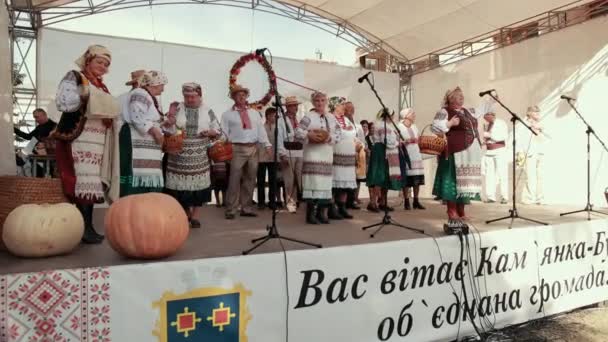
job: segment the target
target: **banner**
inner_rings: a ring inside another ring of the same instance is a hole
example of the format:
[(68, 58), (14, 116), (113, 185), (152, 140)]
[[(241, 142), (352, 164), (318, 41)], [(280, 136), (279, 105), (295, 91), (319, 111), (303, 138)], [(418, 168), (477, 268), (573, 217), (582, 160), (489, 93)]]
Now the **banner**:
[(551, 227), (537, 227), (470, 234), (460, 242), (459, 236), (424, 238), (382, 243), (258, 255), (73, 270), (68, 270), (0, 276), (0, 341), (235, 341), (286, 341), (298, 342), (373, 341), (442, 341), (473, 334), (476, 329), (500, 328), (606, 300), (608, 296), (608, 220), (568, 223)]

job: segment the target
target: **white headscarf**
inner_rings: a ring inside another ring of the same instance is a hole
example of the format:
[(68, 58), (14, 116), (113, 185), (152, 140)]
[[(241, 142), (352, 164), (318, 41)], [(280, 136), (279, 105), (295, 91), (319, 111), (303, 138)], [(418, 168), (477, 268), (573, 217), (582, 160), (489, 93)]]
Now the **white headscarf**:
[(138, 82), (141, 88), (142, 87), (151, 86), (166, 85), (168, 82), (168, 80), (164, 73), (157, 71), (151, 70), (153, 71), (148, 71), (142, 75)]
[(411, 108), (405, 108), (400, 111), (399, 118), (401, 120), (403, 120), (410, 115), (414, 113), (414, 110)]
[(90, 45), (83, 55), (78, 58), (74, 63), (81, 69), (79, 70), (84, 70), (86, 66), (87, 61), (91, 59), (96, 57), (100, 57), (105, 59), (111, 64), (112, 57), (111, 56), (111, 52), (105, 47), (101, 45)]

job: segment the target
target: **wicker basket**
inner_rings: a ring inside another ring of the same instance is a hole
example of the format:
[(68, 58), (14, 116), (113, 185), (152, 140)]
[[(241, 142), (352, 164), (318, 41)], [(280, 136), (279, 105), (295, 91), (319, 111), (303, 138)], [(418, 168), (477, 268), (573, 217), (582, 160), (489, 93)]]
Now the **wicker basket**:
[(224, 141), (219, 140), (212, 145), (208, 150), (208, 156), (216, 163), (231, 161), (233, 152), (232, 149), (232, 144)]
[(183, 142), (185, 138), (185, 131), (181, 131), (174, 135), (165, 136), (163, 143), (163, 151), (166, 153), (177, 154), (181, 152), (183, 148)]
[(446, 139), (435, 135), (431, 135), (425, 136), (424, 134), (425, 130), (431, 125), (426, 125), (428, 126), (424, 127), (419, 138), (419, 142), (418, 142), (421, 153), (432, 155), (440, 155), (445, 150), (447, 143)]
[(52, 204), (68, 202), (67, 198), (64, 195), (60, 179), (52, 178), (41, 178), (10, 176), (0, 176), (0, 249), (5, 249), (1, 239), (4, 222), (6, 218), (12, 210), (23, 204), (42, 204), (47, 203)]

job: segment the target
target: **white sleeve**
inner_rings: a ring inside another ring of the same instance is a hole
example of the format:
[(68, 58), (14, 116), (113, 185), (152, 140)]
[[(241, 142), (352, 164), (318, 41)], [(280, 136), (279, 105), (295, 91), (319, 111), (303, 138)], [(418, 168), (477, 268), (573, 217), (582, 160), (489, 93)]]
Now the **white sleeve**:
[(154, 105), (145, 95), (137, 92), (132, 92), (130, 95), (128, 108), (129, 108), (128, 116), (131, 123), (138, 131), (141, 135), (148, 133), (151, 128), (155, 127), (160, 128), (159, 117), (153, 117), (150, 113), (150, 107)]
[(230, 113), (227, 111), (222, 114), (221, 123), (221, 128), (224, 134), (226, 140), (230, 140), (230, 133), (229, 131), (230, 127), (228, 119), (228, 115), (226, 114)]
[(392, 149), (397, 147), (399, 138), (397, 136), (398, 134), (394, 127), (388, 127), (388, 124), (387, 126), (387, 148)]
[(217, 134), (220, 134), (221, 130), (220, 125), (214, 112), (212, 109), (209, 109), (207, 114), (208, 114), (210, 122), (209, 123), (209, 130), (213, 131)]
[(310, 126), (311, 122), (311, 118), (308, 116), (304, 116), (300, 121), (298, 127), (296, 128), (295, 137), (297, 141), (304, 143), (308, 143), (308, 127)]
[(508, 138), (508, 130), (507, 126), (505, 122), (497, 119), (492, 129), (490, 139), (496, 142), (502, 141), (506, 141)]
[(71, 71), (67, 73), (60, 83), (57, 90), (55, 102), (58, 111), (68, 113), (75, 112), (81, 107), (80, 89), (77, 84), (77, 79), (75, 74)]
[(448, 122), (448, 114), (446, 110), (442, 108), (441, 110), (437, 112), (433, 120), (431, 130), (436, 133), (441, 133), (445, 134), (449, 131)]
[(258, 142), (261, 143), (266, 147), (272, 147), (272, 145), (269, 140), (263, 121), (262, 121), (261, 117), (261, 113), (257, 113), (260, 115), (260, 119), (259, 120), (255, 120), (256, 122), (258, 134)]
[(336, 118), (332, 115), (326, 115), (326, 118), (328, 118), (328, 122), (330, 127), (328, 127), (330, 130), (330, 139), (329, 143), (332, 145), (339, 143), (342, 138), (342, 130)]
[(284, 141), (287, 140), (287, 135), (285, 123), (285, 118), (281, 116), (281, 117), (278, 118), (277, 126), (278, 124), (278, 135), (276, 143), (278, 151), (279, 156), (284, 156), (288, 155), (287, 151), (284, 146)]

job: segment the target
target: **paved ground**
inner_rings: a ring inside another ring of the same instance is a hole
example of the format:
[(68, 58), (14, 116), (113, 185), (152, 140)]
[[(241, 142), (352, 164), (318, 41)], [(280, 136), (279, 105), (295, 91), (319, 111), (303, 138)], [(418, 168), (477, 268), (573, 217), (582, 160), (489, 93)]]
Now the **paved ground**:
[(604, 306), (591, 308), (580, 310), (566, 314), (542, 320), (535, 321), (522, 326), (507, 328), (502, 331), (505, 335), (506, 339), (500, 341), (535, 342), (541, 342), (545, 341), (556, 342), (604, 342), (608, 341), (608, 307)]

